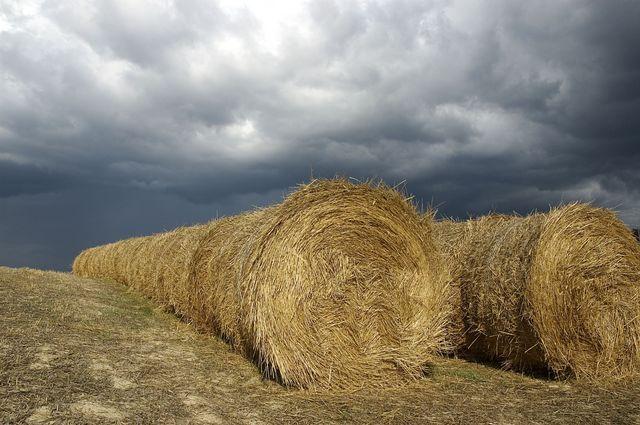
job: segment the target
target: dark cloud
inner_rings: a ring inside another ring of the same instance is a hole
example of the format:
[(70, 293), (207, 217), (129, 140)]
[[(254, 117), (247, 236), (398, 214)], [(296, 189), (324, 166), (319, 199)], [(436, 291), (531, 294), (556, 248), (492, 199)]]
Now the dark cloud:
[(6, 160), (0, 159), (0, 193), (0, 199), (15, 196), (26, 194), (33, 194), (54, 192), (62, 189), (71, 184), (72, 180), (70, 177), (58, 174), (54, 171), (27, 164), (21, 164)]
[(423, 204), (434, 203), (442, 214), (463, 217), (495, 211), (524, 213), (561, 202), (585, 200), (616, 209), (630, 225), (640, 226), (640, 84), (640, 3), (632, 1), (591, 2), (538, 0), (533, 2), (402, 1), (318, 1), (269, 4), (195, 0), (175, 2), (96, 0), (92, 2), (32, 0), (2, 4), (0, 13), (0, 264), (66, 268), (79, 249), (133, 235), (149, 233), (276, 201), (294, 185), (312, 176), (380, 177), (391, 183), (404, 182)]

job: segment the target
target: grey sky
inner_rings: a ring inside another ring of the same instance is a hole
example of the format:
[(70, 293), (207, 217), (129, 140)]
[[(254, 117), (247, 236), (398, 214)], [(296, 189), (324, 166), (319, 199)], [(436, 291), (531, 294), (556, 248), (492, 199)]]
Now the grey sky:
[(442, 214), (464, 217), (493, 210), (524, 213), (564, 201), (583, 200), (616, 209), (630, 226), (640, 226), (640, 1), (365, 1), (255, 2), (187, 0), (173, 1), (0, 1), (0, 264), (65, 269), (80, 249), (129, 236), (159, 231), (277, 201), (294, 185), (313, 176), (379, 177), (392, 184), (406, 180), (406, 188), (421, 200), (437, 205)]

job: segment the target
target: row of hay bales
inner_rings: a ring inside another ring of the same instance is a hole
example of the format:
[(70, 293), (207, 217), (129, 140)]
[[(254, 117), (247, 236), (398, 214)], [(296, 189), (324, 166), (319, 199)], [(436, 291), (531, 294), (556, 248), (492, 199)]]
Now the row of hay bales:
[(462, 222), (434, 220), (430, 212), (421, 216), (403, 194), (382, 185), (357, 184), (337, 179), (314, 181), (299, 188), (279, 204), (264, 209), (151, 236), (135, 238), (86, 250), (77, 257), (72, 269), (77, 275), (114, 279), (140, 291), (203, 330), (216, 333), (261, 367), (265, 374), (287, 385), (306, 388), (351, 388), (367, 385), (387, 386), (422, 376), (435, 354), (453, 352), (468, 358), (501, 362), (506, 367), (524, 371), (543, 370), (559, 375), (593, 379), (630, 376), (640, 362), (640, 247), (627, 227), (611, 212), (580, 203), (525, 217), (493, 215)]
[(308, 388), (350, 388), (366, 385), (386, 386), (421, 376), (434, 354), (448, 349), (445, 329), (451, 315), (448, 271), (432, 237), (432, 222), (421, 217), (411, 202), (398, 192), (382, 185), (357, 184), (341, 179), (313, 181), (300, 187), (281, 203), (268, 208), (151, 236), (134, 238), (85, 250), (77, 257), (72, 271), (79, 276), (114, 279), (139, 291), (193, 323), (199, 328), (220, 335), (236, 349), (255, 361), (267, 376), (274, 377), (286, 385)]
[(627, 377), (636, 373), (640, 358), (640, 247), (630, 230), (611, 211), (584, 204), (572, 204), (524, 217), (499, 215), (491, 215), (463, 222), (441, 221), (436, 224), (434, 233), (438, 245), (445, 253), (457, 295), (454, 315), (448, 332), (459, 353), (470, 358), (502, 362), (504, 366), (523, 371), (550, 371), (557, 376), (571, 376), (593, 380)]

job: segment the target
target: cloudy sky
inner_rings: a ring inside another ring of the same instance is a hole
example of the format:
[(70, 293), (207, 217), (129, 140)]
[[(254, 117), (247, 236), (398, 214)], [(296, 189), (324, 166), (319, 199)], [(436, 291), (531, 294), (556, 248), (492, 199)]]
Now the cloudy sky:
[(294, 185), (315, 176), (378, 177), (393, 185), (406, 180), (406, 189), (426, 204), (435, 204), (443, 215), (463, 217), (492, 211), (524, 213), (566, 201), (583, 200), (616, 209), (631, 227), (640, 224), (640, 1), (537, 0), (528, 2), (455, 0), (308, 1), (120, 0), (0, 0), (0, 265), (67, 269), (78, 251), (89, 246), (202, 221), (278, 201)]

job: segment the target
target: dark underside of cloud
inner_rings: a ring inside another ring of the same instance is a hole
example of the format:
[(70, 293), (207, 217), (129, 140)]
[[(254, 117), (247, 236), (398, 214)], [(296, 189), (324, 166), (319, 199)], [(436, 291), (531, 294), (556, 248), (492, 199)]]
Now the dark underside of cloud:
[(630, 226), (640, 227), (640, 3), (636, 1), (585, 2), (581, 1), (488, 2), (446, 1), (299, 1), (294, 22), (288, 15), (269, 26), (282, 10), (266, 17), (251, 7), (231, 7), (200, 0), (161, 2), (96, 1), (90, 2), (58, 1), (18, 2), (0, 9), (0, 265), (68, 269), (76, 252), (89, 246), (202, 221), (279, 201), (294, 185), (314, 177), (380, 178), (391, 184), (403, 183), (422, 205), (436, 205), (440, 214), (462, 218), (491, 211), (524, 213), (558, 203), (581, 200), (616, 209)]

